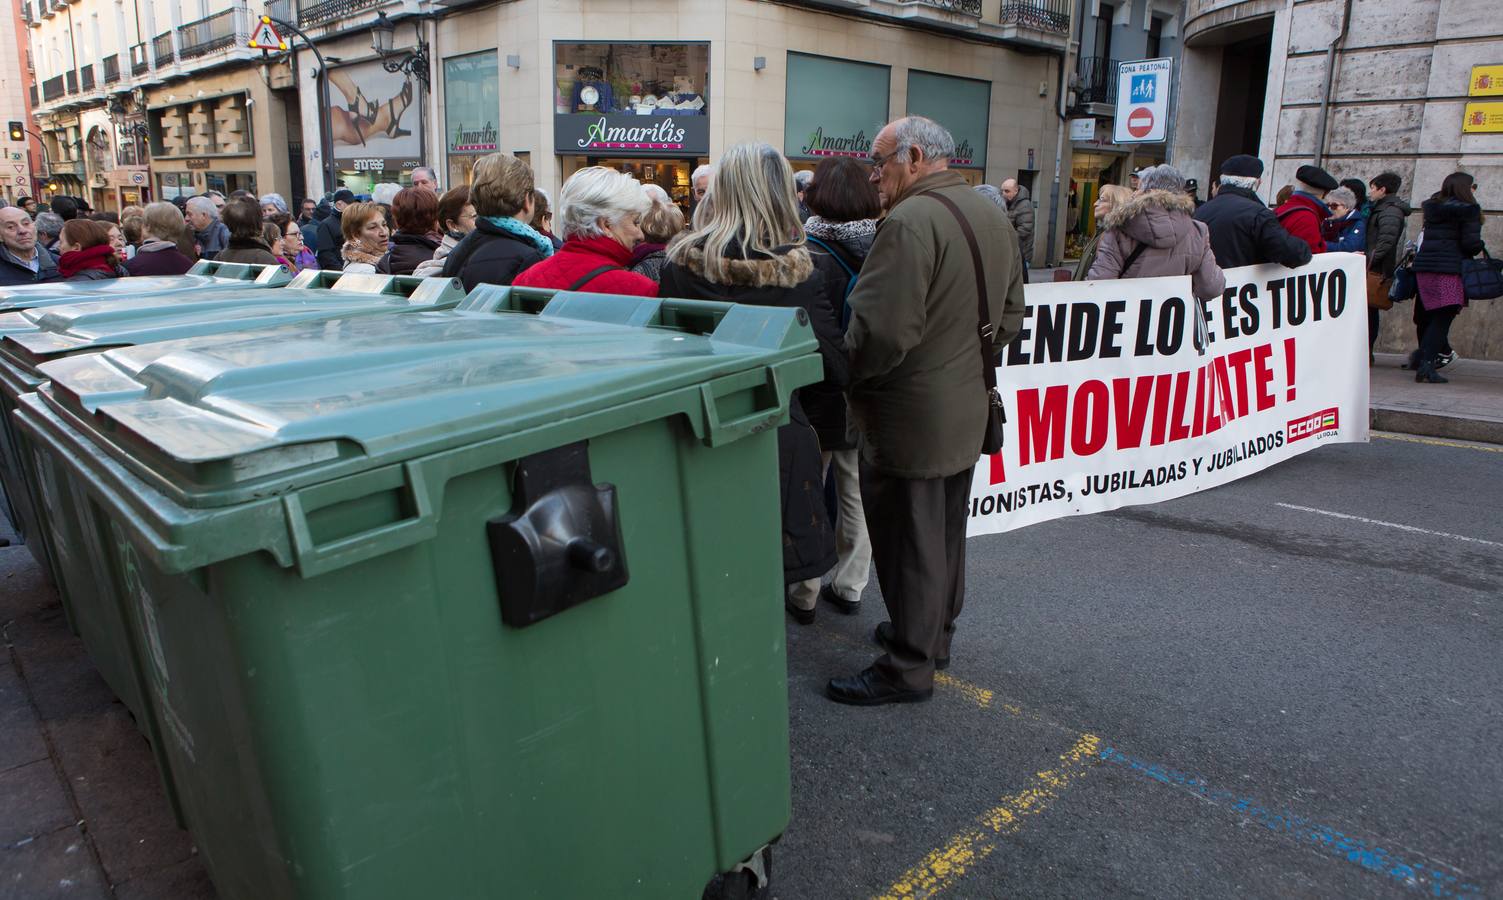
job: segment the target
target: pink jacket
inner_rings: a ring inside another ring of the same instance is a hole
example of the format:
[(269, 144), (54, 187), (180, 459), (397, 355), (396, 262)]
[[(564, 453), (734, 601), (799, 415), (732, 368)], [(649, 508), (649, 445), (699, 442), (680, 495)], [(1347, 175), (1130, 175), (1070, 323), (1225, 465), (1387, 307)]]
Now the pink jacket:
[[(1087, 276), (1089, 280), (1191, 275), (1193, 292), (1198, 299), (1209, 299), (1220, 295), (1225, 287), (1225, 277), (1211, 250), (1206, 224), (1193, 219), (1194, 200), (1186, 194), (1160, 190), (1140, 192), (1107, 214), (1101, 222), (1107, 229), (1098, 244), (1097, 255)], [(1124, 266), (1136, 248), (1141, 245), (1143, 250), (1124, 272)]]

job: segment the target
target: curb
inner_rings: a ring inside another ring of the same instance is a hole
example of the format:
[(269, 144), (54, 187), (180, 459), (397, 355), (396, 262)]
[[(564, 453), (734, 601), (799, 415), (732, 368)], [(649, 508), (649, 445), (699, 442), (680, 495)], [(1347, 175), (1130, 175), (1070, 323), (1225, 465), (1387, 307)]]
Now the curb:
[(1426, 436), (1499, 444), (1503, 444), (1503, 421), (1471, 418), (1393, 407), (1372, 406), (1370, 410), (1370, 425), (1371, 429)]

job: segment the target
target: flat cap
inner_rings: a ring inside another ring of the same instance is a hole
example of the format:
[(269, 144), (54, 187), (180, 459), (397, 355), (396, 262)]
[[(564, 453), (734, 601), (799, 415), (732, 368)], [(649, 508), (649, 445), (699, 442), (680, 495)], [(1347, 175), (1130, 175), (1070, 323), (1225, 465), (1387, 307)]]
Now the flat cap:
[(1334, 190), (1340, 185), (1335, 178), (1323, 169), (1313, 165), (1303, 165), (1296, 171), (1296, 179), (1305, 184), (1326, 191)]
[(1220, 169), (1220, 174), (1238, 177), (1260, 178), (1264, 170), (1264, 165), (1261, 160), (1256, 157), (1245, 154), (1239, 154), (1228, 158), (1223, 163)]

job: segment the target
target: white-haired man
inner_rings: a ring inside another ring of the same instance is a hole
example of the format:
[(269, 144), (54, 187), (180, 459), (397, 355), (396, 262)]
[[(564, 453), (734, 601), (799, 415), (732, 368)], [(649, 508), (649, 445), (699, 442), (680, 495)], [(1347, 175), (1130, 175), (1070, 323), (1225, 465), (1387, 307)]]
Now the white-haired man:
[(981, 454), (988, 417), (986, 374), (1020, 326), (1023, 312), (1022, 266), (1015, 232), (1005, 213), (947, 168), (955, 149), (952, 135), (937, 123), (924, 117), (905, 117), (883, 127), (872, 144), (872, 176), (887, 212), (850, 299), (851, 319), (845, 340), (851, 363), (850, 412), (860, 434), (862, 496), (879, 583), (891, 620), (878, 626), (877, 638), (887, 651), (858, 675), (830, 680), (826, 693), (837, 702), (864, 705), (925, 700), (932, 696), (935, 671), (948, 665), (953, 632), (964, 596), (965, 530), (973, 469)]
[(690, 208), (697, 207), (707, 194), (714, 175), (714, 167), (708, 164), (697, 166), (691, 176), (692, 202)]
[(214, 198), (207, 196), (195, 196), (187, 200), (185, 218), (193, 232), (199, 257), (205, 259), (213, 259), (226, 248), (230, 237), (228, 227), (219, 219), (219, 209)]
[(436, 195), (440, 193), (435, 170), (430, 167), (420, 166), (413, 170), (411, 178), (411, 188), (424, 188), (432, 192)]
[(57, 275), (56, 258), (38, 242), (35, 222), (21, 206), (8, 206), (0, 210), (0, 285), (21, 285), (53, 280)]

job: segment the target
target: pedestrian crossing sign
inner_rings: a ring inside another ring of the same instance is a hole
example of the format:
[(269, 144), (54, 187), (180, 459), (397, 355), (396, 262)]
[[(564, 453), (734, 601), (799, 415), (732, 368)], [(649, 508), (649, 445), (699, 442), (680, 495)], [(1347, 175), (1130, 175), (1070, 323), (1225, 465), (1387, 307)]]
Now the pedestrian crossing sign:
[(256, 28), (249, 39), (248, 46), (252, 49), (259, 49), (265, 52), (289, 50), (289, 46), (281, 37), (273, 25), (270, 18), (266, 16), (261, 16)]

